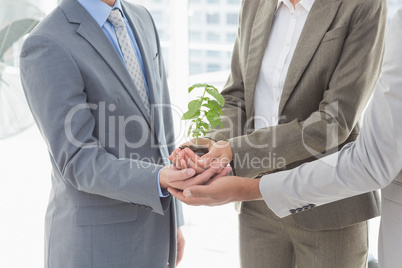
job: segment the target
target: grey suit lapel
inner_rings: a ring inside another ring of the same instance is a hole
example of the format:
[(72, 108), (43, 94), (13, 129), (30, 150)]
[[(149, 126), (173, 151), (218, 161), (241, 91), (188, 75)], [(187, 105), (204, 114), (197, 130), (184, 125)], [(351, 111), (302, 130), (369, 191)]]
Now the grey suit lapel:
[(77, 33), (85, 39), (94, 48), (110, 67), (111, 69), (119, 79), (133, 100), (142, 112), (143, 116), (147, 121), (149, 125), (151, 125), (151, 121), (146, 111), (145, 107), (137, 90), (124, 64), (121, 60), (120, 57), (110, 41), (96, 22), (76, 0), (64, 0), (60, 5), (67, 17), (70, 23), (76, 23), (80, 24), (77, 29)]
[(252, 118), (254, 111), (254, 97), (255, 89), (258, 78), (260, 72), (262, 61), (268, 41), (269, 36), (278, 0), (261, 0), (252, 27), (251, 35), (246, 67), (245, 84), (250, 92), (246, 96), (246, 107), (251, 107), (248, 110), (248, 118)]
[(312, 58), (328, 28), (329, 28), (335, 17), (342, 1), (320, 0), (316, 0), (308, 16), (297, 45), (287, 74), (279, 108), (279, 114), (280, 116), (287, 101), (292, 93), (304, 72)]
[(121, 2), (123, 8), (127, 18), (132, 27), (133, 30), (136, 37), (136, 40), (139, 47), (144, 64), (145, 72), (150, 98), (151, 104), (158, 103), (158, 97), (155, 93), (154, 78), (155, 73), (149, 66), (152, 65), (153, 57), (157, 55), (152, 55), (152, 50), (150, 50), (150, 45), (147, 38), (146, 31), (143, 24), (139, 18), (133, 14), (132, 10), (127, 8), (124, 2)]
[[(160, 96), (157, 93), (158, 88), (154, 85), (154, 81), (159, 78), (155, 77), (155, 71), (151, 67), (153, 63), (153, 57), (155, 56), (148, 41), (146, 33), (150, 30), (146, 31), (143, 24), (139, 18), (139, 17), (134, 14), (131, 9), (126, 8), (125, 2), (121, 2), (125, 13), (128, 20), (131, 25), (135, 35), (137, 43), (141, 52), (144, 64), (146, 74), (146, 78), (150, 96), (151, 106), (152, 123), (150, 126), (153, 133), (154, 133), (153, 138), (155, 138), (155, 145), (158, 145), (161, 152), (162, 157), (166, 160), (169, 155), (167, 147), (165, 146), (166, 142), (165, 140), (160, 140), (157, 138), (163, 135), (159, 135), (161, 130), (163, 117), (161, 113), (161, 109), (158, 108), (158, 105), (162, 104)], [(154, 31), (153, 27), (151, 30)]]

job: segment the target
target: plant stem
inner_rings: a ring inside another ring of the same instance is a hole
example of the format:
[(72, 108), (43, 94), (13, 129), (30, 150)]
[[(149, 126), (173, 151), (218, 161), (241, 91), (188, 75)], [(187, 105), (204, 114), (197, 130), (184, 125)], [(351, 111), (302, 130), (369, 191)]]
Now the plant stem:
[[(198, 124), (204, 121), (201, 120), (203, 120), (205, 116), (205, 112), (203, 116), (200, 120), (198, 119), (196, 120), (200, 121), (196, 123), (196, 129), (200, 130), (201, 128), (202, 127)], [(196, 136), (196, 141), (195, 145), (197, 148), (198, 144), (198, 139), (200, 135), (200, 134), (199, 132)], [(207, 91), (206, 92), (206, 87), (204, 90), (203, 96), (202, 94), (201, 100), (204, 100), (202, 99), (204, 98)], [(203, 103), (205, 101), (202, 101), (202, 102)]]
[(206, 88), (204, 88), (204, 92), (202, 98), (204, 98), (207, 91), (206, 92)]

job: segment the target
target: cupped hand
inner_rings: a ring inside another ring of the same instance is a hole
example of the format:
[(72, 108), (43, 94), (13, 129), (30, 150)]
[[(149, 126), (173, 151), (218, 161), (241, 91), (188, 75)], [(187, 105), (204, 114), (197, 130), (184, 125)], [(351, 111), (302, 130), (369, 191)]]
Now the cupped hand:
[(227, 166), (233, 159), (233, 154), (232, 149), (228, 141), (219, 141), (210, 146), (209, 151), (209, 152), (201, 157), (201, 159), (197, 160), (197, 165), (202, 168), (207, 168), (217, 163), (223, 168)]
[(189, 187), (182, 191), (168, 187), (168, 191), (178, 199), (183, 202), (189, 205), (193, 205), (197, 206), (201, 205), (212, 206), (216, 206), (238, 201), (246, 201), (263, 199), (259, 189), (259, 179), (252, 179), (243, 177), (229, 176), (218, 176), (204, 185), (197, 185)]
[[(195, 146), (196, 140), (197, 139), (193, 139), (179, 146), (179, 148), (176, 148), (168, 158), (177, 169), (181, 170), (189, 167), (194, 169), (198, 172), (196, 173), (201, 173), (207, 169), (208, 168), (204, 168), (204, 164), (201, 169), (201, 167), (197, 167), (196, 162), (200, 159), (191, 149), (187, 149), (181, 150), (180, 147), (187, 146), (191, 146), (191, 145)], [(199, 138), (198, 141), (198, 146), (201, 146), (209, 149), (209, 148), (216, 142), (212, 140), (207, 138)]]
[(203, 184), (207, 182), (211, 177), (215, 176), (217, 172), (220, 168), (219, 166), (212, 166), (202, 173), (197, 175), (194, 169), (189, 168), (181, 170), (178, 170), (175, 166), (169, 165), (161, 169), (159, 176), (160, 187), (164, 189), (170, 187), (182, 190), (186, 188), (194, 185)]

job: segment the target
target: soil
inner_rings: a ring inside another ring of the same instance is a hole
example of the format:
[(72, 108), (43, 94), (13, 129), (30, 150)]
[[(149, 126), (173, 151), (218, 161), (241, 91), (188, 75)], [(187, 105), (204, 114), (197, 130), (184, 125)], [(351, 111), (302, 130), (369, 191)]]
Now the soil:
[(189, 146), (185, 145), (187, 146), (178, 147), (182, 150), (186, 148), (188, 148), (192, 150), (196, 155), (200, 157), (207, 153), (208, 153), (208, 148), (201, 146), (196, 146), (198, 147), (191, 145)]

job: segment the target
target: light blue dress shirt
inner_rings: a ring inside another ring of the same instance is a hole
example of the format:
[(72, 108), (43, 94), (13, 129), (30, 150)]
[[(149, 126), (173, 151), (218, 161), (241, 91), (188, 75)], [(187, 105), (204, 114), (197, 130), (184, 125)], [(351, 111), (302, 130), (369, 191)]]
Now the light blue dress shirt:
[[(133, 47), (139, 62), (148, 96), (149, 99), (149, 91), (145, 76), (145, 70), (143, 60), (141, 55), (140, 50), (136, 41), (134, 33), (125, 15), (121, 6), (120, 0), (116, 0), (116, 1), (113, 7), (111, 7), (105, 3), (99, 0), (78, 0), (78, 1), (96, 21), (105, 33), (115, 48), (123, 62), (126, 65), (123, 55), (118, 42), (114, 27), (111, 23), (107, 20), (110, 13), (113, 9), (119, 9), (125, 22), (128, 33)], [(158, 188), (160, 197), (165, 197), (169, 196), (169, 192), (165, 189), (161, 189), (159, 180), (160, 170), (158, 176)]]
[(111, 7), (105, 3), (99, 0), (77, 0), (88, 12), (92, 16), (102, 29), (113, 45), (120, 56), (124, 64), (126, 65), (123, 55), (118, 42), (114, 27), (107, 19), (112, 9), (119, 9), (121, 13), (127, 29), (129, 37), (131, 41), (133, 47), (141, 69), (147, 93), (149, 99), (149, 91), (145, 76), (145, 70), (143, 60), (133, 31), (122, 9), (120, 0), (116, 0), (116, 1), (113, 7)]

